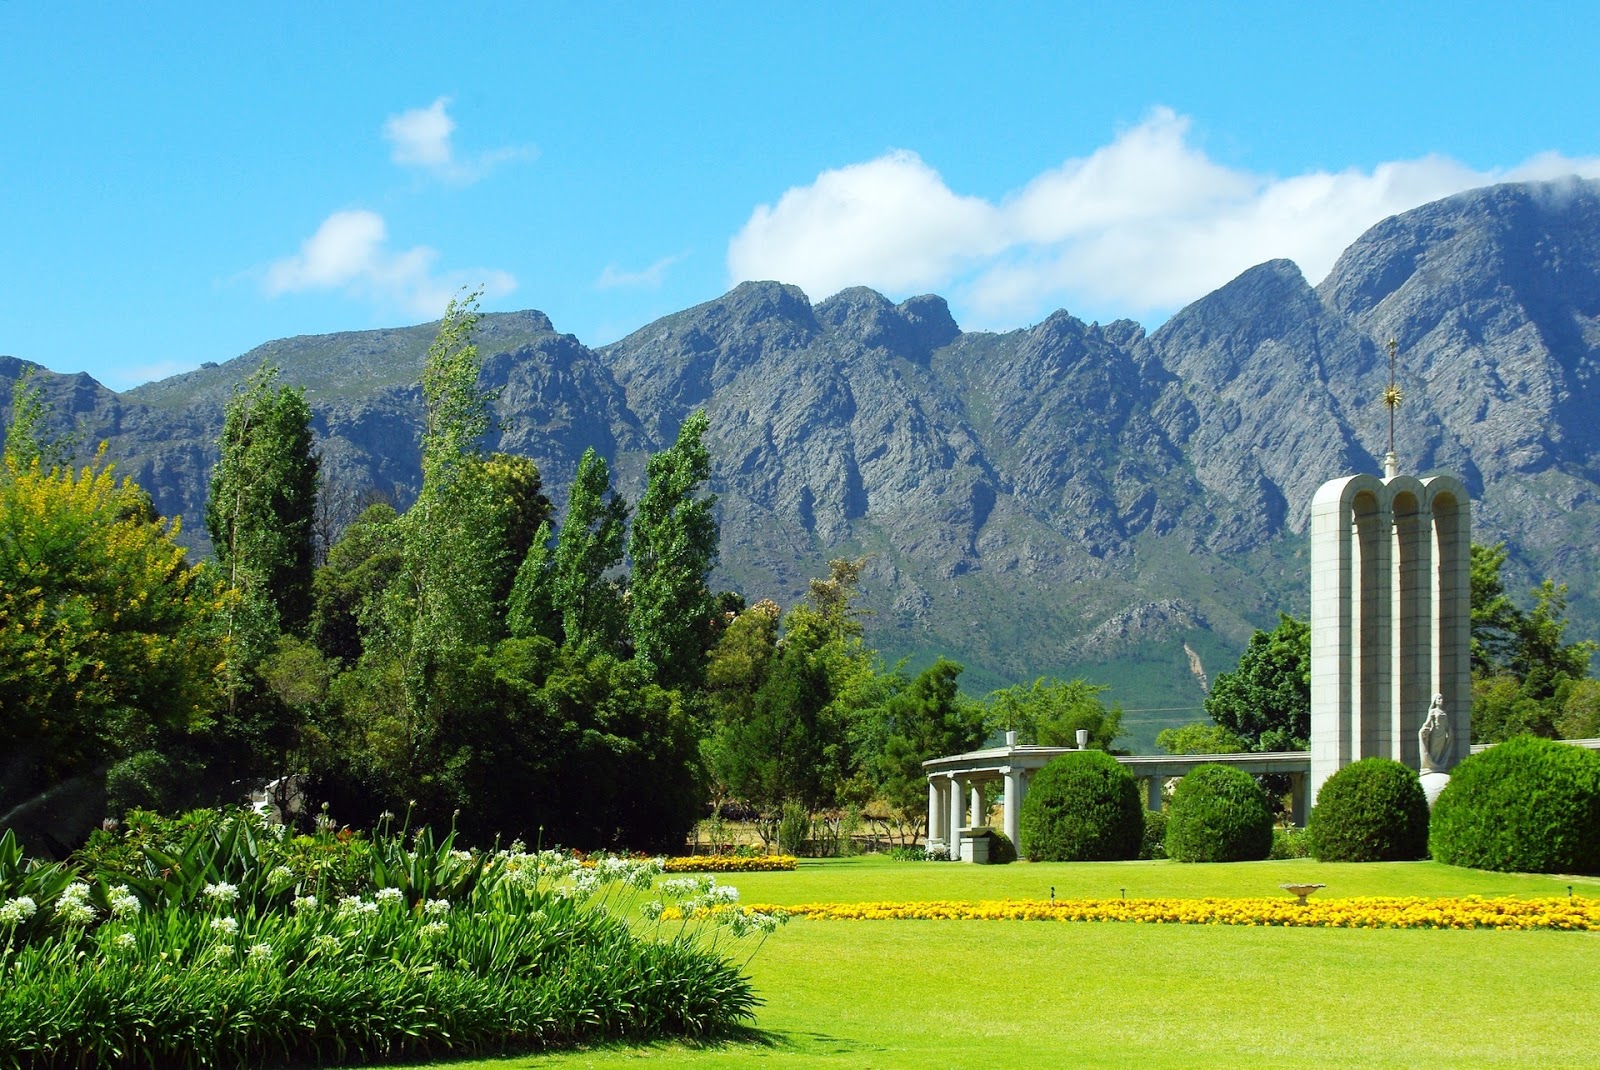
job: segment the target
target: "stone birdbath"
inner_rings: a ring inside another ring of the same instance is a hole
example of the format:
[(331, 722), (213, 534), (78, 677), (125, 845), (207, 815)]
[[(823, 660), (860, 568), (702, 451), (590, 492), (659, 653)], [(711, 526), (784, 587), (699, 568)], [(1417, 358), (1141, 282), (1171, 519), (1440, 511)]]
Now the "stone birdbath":
[(1297, 884), (1287, 883), (1280, 886), (1285, 890), (1298, 897), (1298, 905), (1307, 905), (1308, 897), (1315, 892), (1326, 886), (1320, 883), (1309, 883)]

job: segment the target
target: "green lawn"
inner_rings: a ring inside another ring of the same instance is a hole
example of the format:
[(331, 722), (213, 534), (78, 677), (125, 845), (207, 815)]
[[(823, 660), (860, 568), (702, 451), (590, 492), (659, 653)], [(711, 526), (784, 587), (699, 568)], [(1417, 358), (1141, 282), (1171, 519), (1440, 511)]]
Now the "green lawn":
[[(1103, 923), (965, 922), (833, 922), (797, 920), (771, 938), (748, 965), (766, 1000), (753, 1041), (702, 1048), (672, 1044), (440, 1066), (564, 1070), (593, 1067), (785, 1068), (1060, 1067), (1600, 1067), (1600, 1031), (1593, 1029), (1593, 993), (1600, 990), (1600, 934), (1282, 929)], [(804, 864), (797, 873), (730, 876), (747, 902), (1026, 897), (1087, 896), (1274, 895), (1281, 883), (1307, 879), (1328, 885), (1323, 895), (1558, 894), (1600, 895), (1600, 881), (1481, 873), (1424, 863), (1396, 865), (1325, 865), (1307, 861), (1213, 866), (1137, 863), (981, 867), (868, 859)]]

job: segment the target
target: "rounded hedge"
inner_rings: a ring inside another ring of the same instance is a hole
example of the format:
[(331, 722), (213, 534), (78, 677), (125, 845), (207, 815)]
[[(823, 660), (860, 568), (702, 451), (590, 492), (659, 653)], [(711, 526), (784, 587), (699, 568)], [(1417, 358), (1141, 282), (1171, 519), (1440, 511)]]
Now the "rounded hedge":
[(1274, 815), (1270, 799), (1253, 777), (1243, 771), (1218, 764), (1206, 764), (1195, 767), (1179, 781), (1167, 812), (1166, 846), (1168, 857), (1181, 862), (1222, 862), (1266, 859), (1271, 852)]
[(1600, 753), (1553, 740), (1519, 736), (1467, 758), (1451, 771), (1451, 779), (1435, 802), (1430, 825), (1429, 846), (1434, 859), (1447, 864), (1509, 872), (1600, 873)]
[(1309, 823), (1311, 850), (1316, 860), (1330, 862), (1410, 861), (1428, 856), (1429, 807), (1417, 772), (1390, 758), (1372, 757), (1353, 762), (1334, 773), (1320, 788)]
[(1144, 829), (1143, 807), (1136, 781), (1114, 758), (1102, 751), (1088, 750), (1065, 753), (1046, 765), (1033, 777), (1019, 814), (1021, 836), (1031, 861), (1092, 861), (1133, 859), (1138, 856)]

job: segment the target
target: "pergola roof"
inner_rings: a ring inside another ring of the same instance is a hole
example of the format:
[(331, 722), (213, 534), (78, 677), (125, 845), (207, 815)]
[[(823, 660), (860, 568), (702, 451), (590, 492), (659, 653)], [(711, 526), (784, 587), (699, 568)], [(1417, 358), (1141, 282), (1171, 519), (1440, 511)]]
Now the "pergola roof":
[[(1250, 773), (1305, 773), (1309, 771), (1310, 755), (1305, 751), (1193, 755), (1113, 755), (1136, 777), (1180, 777), (1200, 764), (1219, 764), (1242, 769)], [(1034, 772), (1060, 755), (1073, 752), (1076, 748), (1016, 745), (990, 748), (924, 761), (923, 766), (926, 776), (956, 775), (969, 780), (1000, 779), (1009, 768)]]

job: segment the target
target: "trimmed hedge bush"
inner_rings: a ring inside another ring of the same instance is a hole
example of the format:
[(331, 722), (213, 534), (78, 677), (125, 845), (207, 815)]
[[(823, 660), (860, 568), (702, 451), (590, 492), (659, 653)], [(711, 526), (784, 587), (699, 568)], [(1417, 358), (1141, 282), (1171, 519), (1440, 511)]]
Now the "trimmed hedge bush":
[(1416, 771), (1390, 758), (1370, 757), (1355, 762), (1337, 771), (1321, 786), (1309, 823), (1312, 853), (1319, 861), (1334, 862), (1408, 861), (1426, 857), (1428, 851), (1429, 807)]
[(1138, 857), (1144, 828), (1143, 807), (1136, 781), (1113, 757), (1099, 750), (1073, 751), (1055, 758), (1034, 776), (1022, 804), (1019, 827), (1030, 861), (1083, 861), (1128, 860)]
[(1182, 862), (1224, 862), (1266, 859), (1271, 851), (1274, 816), (1270, 798), (1249, 774), (1220, 764), (1198, 765), (1180, 780), (1167, 813), (1166, 849), (1169, 857)]
[(1434, 804), (1428, 844), (1434, 859), (1448, 864), (1508, 872), (1600, 873), (1600, 753), (1556, 741), (1521, 735), (1463, 760), (1451, 773), (1451, 779)]

